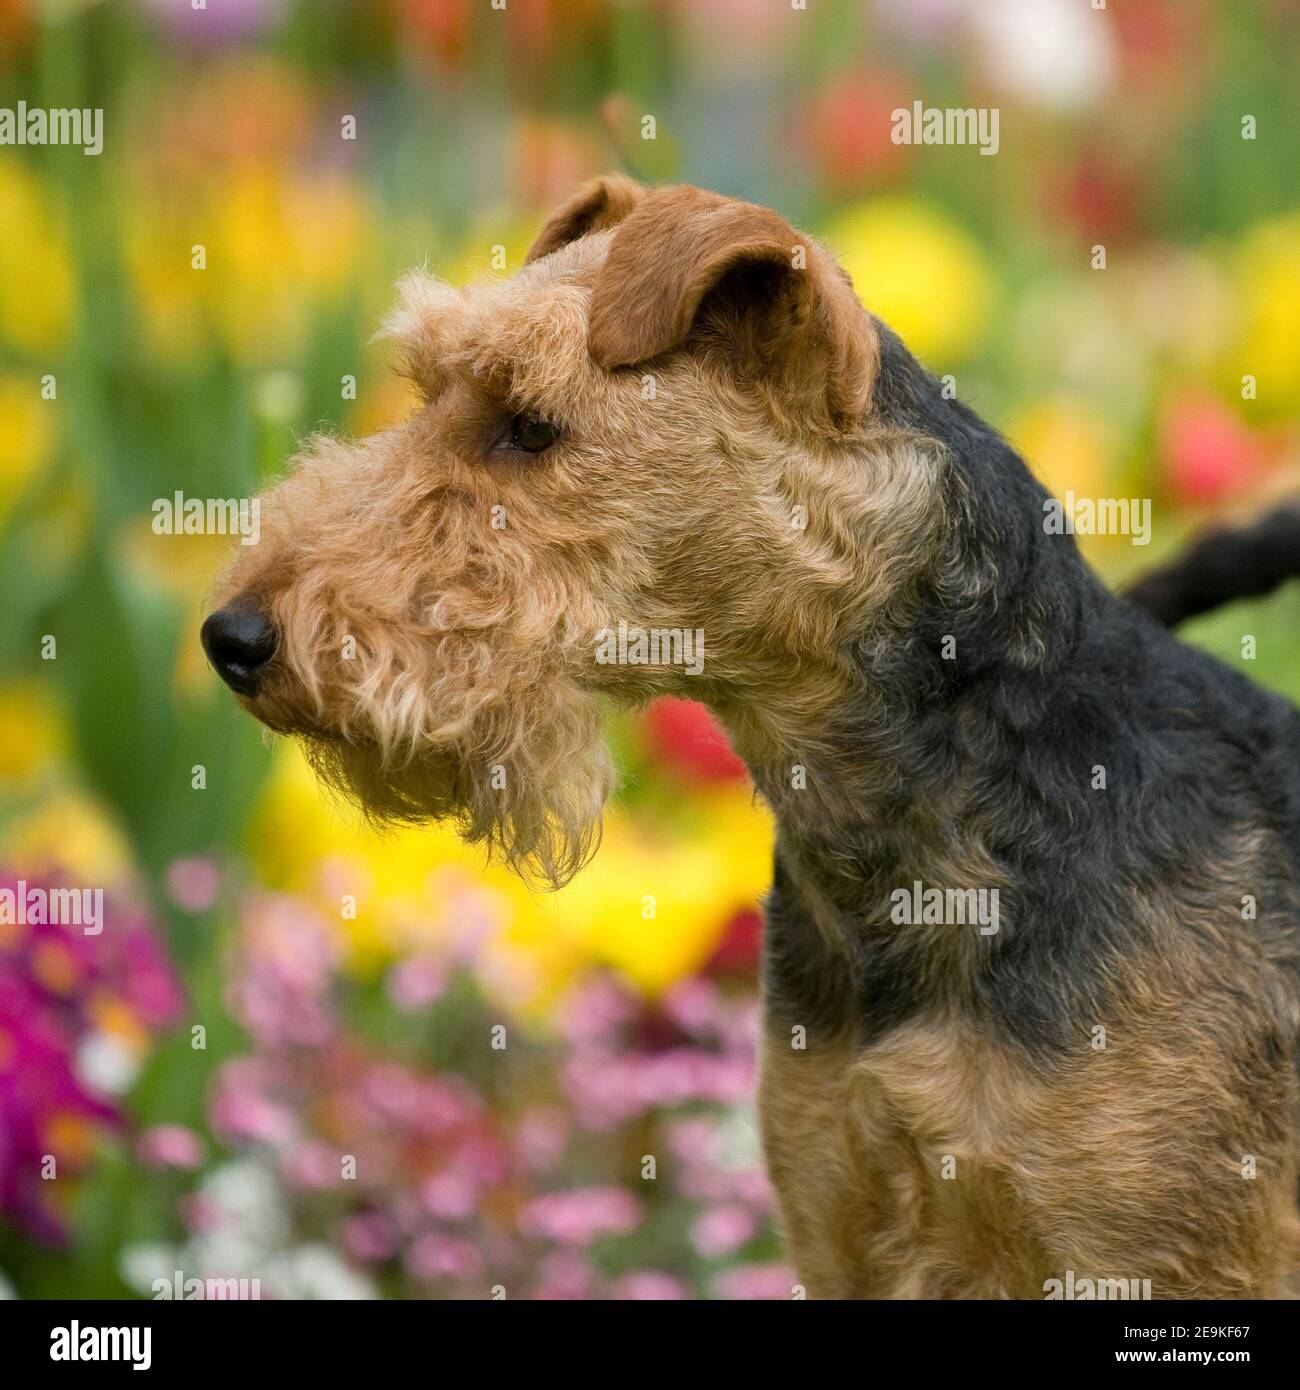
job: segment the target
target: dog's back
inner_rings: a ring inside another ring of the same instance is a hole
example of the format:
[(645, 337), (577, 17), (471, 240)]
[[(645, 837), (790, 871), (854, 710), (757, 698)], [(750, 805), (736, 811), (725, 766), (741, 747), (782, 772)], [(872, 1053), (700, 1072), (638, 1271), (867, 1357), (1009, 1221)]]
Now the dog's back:
[[(1045, 494), (997, 432), (956, 404), (884, 329), (878, 408), (898, 430), (937, 441), (945, 451), (946, 552), (930, 565), (897, 632), (863, 643), (864, 687), (886, 696), (843, 715), (845, 758), (876, 767), (889, 747), (901, 772), (894, 782), (842, 779), (859, 806), (830, 825), (790, 810), (783, 820), (767, 947), (764, 1111), (769, 1153), (796, 1252), (820, 1291), (853, 1296), (1037, 1296), (1066, 1278), (1149, 1280), (1156, 1296), (1277, 1294), (1295, 1263), (1296, 1067), (1300, 1017), (1300, 716), (1290, 704), (1175, 637), (1144, 610), (1105, 591), (1066, 536), (1043, 528)], [(941, 891), (995, 887), (999, 919), (989, 931), (947, 916)], [(803, 1020), (818, 1041), (791, 1056), (787, 1034)]]

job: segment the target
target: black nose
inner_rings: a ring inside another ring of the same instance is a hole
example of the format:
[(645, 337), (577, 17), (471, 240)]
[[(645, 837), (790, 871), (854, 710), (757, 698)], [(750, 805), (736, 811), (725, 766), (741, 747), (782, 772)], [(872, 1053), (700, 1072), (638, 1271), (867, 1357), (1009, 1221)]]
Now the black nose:
[(251, 695), (256, 692), (259, 672), (274, 653), (276, 646), (276, 633), (268, 619), (251, 607), (235, 604), (212, 613), (203, 623), (200, 636), (204, 648), (213, 667), (227, 685), (239, 693)]

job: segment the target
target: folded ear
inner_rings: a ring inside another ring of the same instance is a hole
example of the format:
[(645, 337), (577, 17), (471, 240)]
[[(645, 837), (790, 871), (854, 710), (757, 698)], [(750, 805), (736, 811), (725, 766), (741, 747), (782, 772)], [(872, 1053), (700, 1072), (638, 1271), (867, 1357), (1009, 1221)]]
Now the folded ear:
[(712, 355), (729, 361), (738, 374), (766, 386), (780, 413), (828, 416), (836, 428), (853, 428), (869, 407), (880, 347), (872, 322), (858, 301), (848, 277), (825, 251), (770, 210), (688, 186), (648, 191), (620, 223), (594, 285), (589, 324), (589, 346), (596, 363), (608, 368), (638, 364), (693, 340)]
[(553, 213), (528, 251), (525, 263), (534, 261), (590, 233), (611, 227), (623, 220), (646, 193), (644, 186), (622, 175), (610, 174), (588, 182)]

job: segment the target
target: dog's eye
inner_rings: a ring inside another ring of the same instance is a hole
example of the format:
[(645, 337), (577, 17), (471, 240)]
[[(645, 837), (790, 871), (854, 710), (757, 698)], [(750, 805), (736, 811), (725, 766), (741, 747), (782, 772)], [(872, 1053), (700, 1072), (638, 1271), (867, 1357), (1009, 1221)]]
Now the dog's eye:
[(510, 447), (531, 453), (541, 452), (552, 446), (558, 436), (558, 430), (553, 424), (540, 418), (520, 413), (512, 418), (509, 440)]

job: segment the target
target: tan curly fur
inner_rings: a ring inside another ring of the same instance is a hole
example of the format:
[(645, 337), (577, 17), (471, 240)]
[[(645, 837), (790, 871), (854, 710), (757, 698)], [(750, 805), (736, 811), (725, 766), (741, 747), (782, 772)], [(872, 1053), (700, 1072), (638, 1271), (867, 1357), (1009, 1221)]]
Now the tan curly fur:
[[(896, 595), (938, 518), (937, 453), (924, 442), (882, 434), (860, 457), (868, 478), (845, 471), (835, 453), (862, 427), (838, 418), (869, 398), (874, 348), (868, 319), (830, 257), (771, 213), (693, 190), (664, 190), (648, 198), (649, 225), (588, 231), (642, 201), (637, 184), (604, 180), (555, 215), (521, 273), (458, 290), (419, 272), (406, 277), (386, 328), (423, 403), (405, 423), (362, 442), (310, 439), (286, 479), (263, 496), (263, 540), (223, 579), (219, 599), (253, 602), (272, 615), (280, 646), (264, 687), (245, 704), (271, 728), (303, 737), (318, 772), (381, 820), (455, 816), (465, 834), (559, 885), (592, 854), (613, 772), (601, 741), (601, 695), (632, 704), (668, 691), (704, 699), (733, 714), (741, 747), (757, 758), (781, 759), (854, 677), (838, 640), (865, 608)], [(711, 269), (694, 266), (693, 307), (734, 262), (734, 238), (759, 223), (764, 256), (809, 255), (811, 290), (772, 306), (790, 343), (777, 392), (762, 364), (734, 362), (723, 302), (716, 305), (716, 333), (674, 353), (691, 315), (637, 350), (656, 357), (649, 367), (612, 372), (593, 356), (590, 322), (639, 324), (667, 295), (646, 264), (679, 265), (683, 248), (663, 240), (698, 204), (717, 225), (694, 236), (690, 255), (719, 254)], [(622, 621), (639, 627), (704, 630), (704, 672), (596, 663), (597, 633)], [(503, 425), (516, 410), (546, 417), (564, 432), (543, 460), (493, 450)], [(767, 581), (754, 585), (753, 557), (761, 555)], [(864, 557), (863, 531), (878, 542)]]

